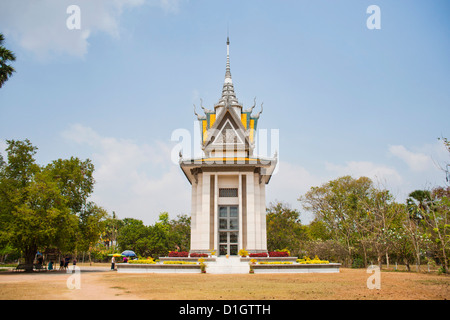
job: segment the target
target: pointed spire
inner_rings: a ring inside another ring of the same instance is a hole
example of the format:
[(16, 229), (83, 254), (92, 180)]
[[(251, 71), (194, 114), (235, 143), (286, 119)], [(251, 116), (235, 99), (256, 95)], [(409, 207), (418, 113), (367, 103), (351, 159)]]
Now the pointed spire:
[(240, 106), (235, 94), (230, 68), (230, 58), (229, 49), (230, 43), (228, 35), (227, 38), (227, 54), (226, 69), (225, 78), (222, 91), (222, 96), (217, 105), (228, 106)]
[(232, 81), (230, 67), (229, 50), (229, 46), (230, 42), (229, 41), (229, 37), (227, 37), (227, 57), (226, 70), (225, 79), (225, 83), (231, 83), (232, 85)]

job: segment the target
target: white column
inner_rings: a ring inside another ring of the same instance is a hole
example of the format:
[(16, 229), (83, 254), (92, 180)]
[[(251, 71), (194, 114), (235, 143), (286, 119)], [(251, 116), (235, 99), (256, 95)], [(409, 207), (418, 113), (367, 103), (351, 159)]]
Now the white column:
[(200, 227), (197, 231), (200, 235), (200, 247), (197, 249), (204, 250), (209, 250), (210, 222), (210, 174), (206, 173), (202, 173), (202, 184), (201, 193), (202, 201), (201, 218), (199, 217), (201, 220), (198, 225)]
[(219, 227), (218, 210), (218, 204), (219, 184), (219, 180), (218, 182), (219, 177), (217, 173), (216, 172), (214, 182), (215, 180), (215, 188), (214, 193), (215, 191), (214, 198), (214, 224), (215, 228), (214, 233), (214, 250), (216, 251), (216, 255), (219, 255), (218, 250), (219, 245), (218, 244), (218, 231)]
[(259, 179), (258, 174), (254, 174), (253, 180), (254, 190), (254, 200), (255, 222), (255, 249), (259, 250), (263, 250), (262, 247), (262, 240), (263, 242), (262, 235), (261, 224), (260, 203), (260, 194)]
[(247, 180), (246, 178), (247, 184), (246, 188), (247, 190), (247, 244), (248, 250), (257, 249), (256, 244), (256, 232), (259, 232), (258, 227), (256, 224), (255, 213), (256, 208), (255, 207), (255, 192), (254, 177), (254, 173), (247, 173)]
[(263, 250), (267, 250), (267, 237), (266, 216), (266, 206), (265, 187), (265, 183), (262, 181), (260, 185), (259, 184), (260, 190), (260, 200), (259, 213), (261, 217), (261, 233), (262, 245), (261, 249)]
[(243, 228), (242, 220), (243, 222), (242, 207), (242, 173), (239, 173), (238, 180), (238, 205), (239, 219), (238, 223), (239, 227), (238, 238), (238, 249), (242, 249), (243, 247), (243, 238), (242, 234)]
[(192, 209), (194, 210), (192, 214), (193, 214), (194, 220), (192, 224), (193, 228), (191, 231), (191, 250), (199, 250), (201, 247), (201, 230), (202, 226), (201, 225), (203, 217), (202, 214), (202, 182), (203, 184), (202, 174), (197, 174), (197, 181), (192, 184), (193, 190), (192, 198), (193, 204)]
[(191, 248), (192, 248), (196, 245), (195, 242), (195, 236), (197, 228), (197, 201), (196, 203), (197, 197), (197, 185), (194, 181), (192, 184), (191, 205)]

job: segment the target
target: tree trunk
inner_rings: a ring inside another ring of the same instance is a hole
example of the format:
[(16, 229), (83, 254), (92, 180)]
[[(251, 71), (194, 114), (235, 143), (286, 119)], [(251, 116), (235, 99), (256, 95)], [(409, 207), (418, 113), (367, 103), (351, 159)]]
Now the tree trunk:
[(377, 258), (378, 265), (381, 271), (382, 268), (382, 255), (379, 254), (377, 257)]
[(25, 263), (26, 267), (25, 268), (25, 272), (29, 273), (33, 271), (33, 265), (35, 256), (37, 251), (37, 247), (35, 246), (30, 246), (25, 249), (24, 254)]
[(404, 259), (405, 265), (406, 266), (408, 273), (410, 270), (410, 266), (408, 261), (407, 260), (406, 258), (405, 261)]
[(364, 258), (364, 267), (367, 268), (367, 255), (366, 248), (367, 247), (363, 246)]
[(445, 246), (443, 244), (442, 252), (443, 250), (443, 265), (445, 273), (447, 274), (449, 270), (448, 269), (448, 261), (445, 250)]

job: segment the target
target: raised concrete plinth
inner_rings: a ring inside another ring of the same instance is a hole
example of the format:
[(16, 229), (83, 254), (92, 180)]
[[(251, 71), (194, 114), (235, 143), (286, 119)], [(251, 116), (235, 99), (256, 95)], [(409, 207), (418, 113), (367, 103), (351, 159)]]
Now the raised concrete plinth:
[[(197, 261), (201, 258), (197, 257), (161, 257), (158, 259), (162, 262), (167, 261), (178, 261), (195, 262), (199, 262)], [(216, 257), (202, 257), (202, 259), (206, 262), (212, 262), (216, 261)]]
[(241, 262), (239, 257), (228, 257), (230, 258), (222, 257), (218, 257), (215, 262), (207, 263), (206, 272), (212, 274), (248, 274), (250, 270), (249, 263)]
[[(339, 273), (339, 269), (342, 264), (337, 263), (321, 264), (301, 264), (294, 262), (295, 257), (288, 257), (286, 258), (258, 258), (259, 261), (278, 261), (293, 262), (290, 264), (252, 264), (253, 273)], [(199, 264), (165, 264), (161, 263), (153, 264), (136, 264), (120, 263), (116, 265), (119, 273), (201, 273), (201, 269)], [(206, 273), (213, 274), (248, 274), (250, 271), (250, 259), (237, 257), (218, 257), (214, 258), (205, 259), (206, 269)], [(193, 262), (199, 258), (178, 258), (176, 260)], [(166, 261), (174, 261), (174, 259), (162, 259)]]
[(295, 263), (293, 264), (257, 264), (252, 266), (255, 274), (258, 273), (339, 273), (339, 268), (341, 264), (337, 263), (323, 264), (301, 264)]
[(161, 264), (131, 264), (123, 263), (116, 265), (118, 273), (201, 273), (200, 265), (191, 265)]

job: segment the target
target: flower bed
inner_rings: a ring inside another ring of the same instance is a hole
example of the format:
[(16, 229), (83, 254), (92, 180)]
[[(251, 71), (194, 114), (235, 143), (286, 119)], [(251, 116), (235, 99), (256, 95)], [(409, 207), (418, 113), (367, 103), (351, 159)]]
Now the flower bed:
[(312, 259), (308, 258), (310, 257), (305, 257), (302, 259), (297, 259), (296, 262), (300, 264), (327, 264), (331, 263), (327, 260), (321, 260), (316, 256)]
[(267, 257), (267, 253), (251, 253), (250, 252), (249, 257)]
[(240, 249), (238, 253), (239, 256), (243, 257), (247, 257), (249, 254), (249, 252), (248, 251), (244, 249)]
[(133, 264), (156, 264), (156, 262), (152, 259), (148, 259), (146, 260), (129, 260), (128, 263)]
[(262, 261), (257, 264), (260, 264), (272, 265), (279, 264), (293, 264), (293, 262), (287, 261)]
[(251, 253), (248, 255), (250, 258), (257, 257), (289, 257), (290, 255), (288, 251), (270, 251), (272, 252), (264, 253)]
[(208, 257), (208, 254), (206, 253), (191, 253), (190, 256), (191, 257), (199, 258), (204, 257)]
[(269, 252), (269, 257), (288, 257), (289, 255), (289, 253), (285, 251), (271, 251), (273, 252)]
[(179, 252), (177, 251), (170, 251), (168, 256), (171, 257), (188, 257), (189, 255), (189, 253), (184, 251)]
[(197, 264), (196, 262), (182, 261), (164, 261), (163, 264), (176, 264), (189, 265), (193, 265)]

